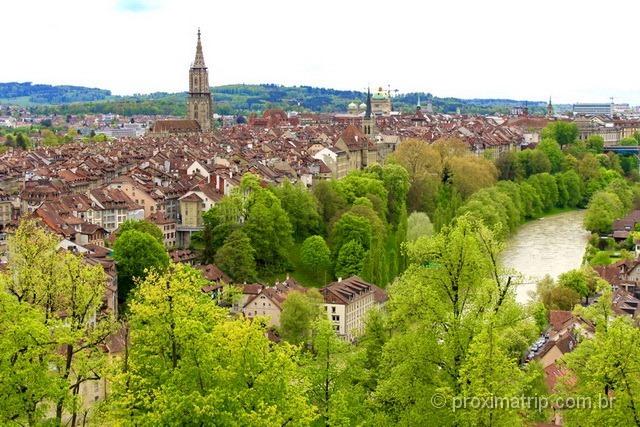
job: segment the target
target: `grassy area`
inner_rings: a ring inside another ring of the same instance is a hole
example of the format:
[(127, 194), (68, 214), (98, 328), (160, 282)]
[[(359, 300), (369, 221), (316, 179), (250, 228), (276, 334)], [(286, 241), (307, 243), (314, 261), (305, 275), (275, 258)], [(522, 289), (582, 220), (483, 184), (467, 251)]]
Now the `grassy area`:
[(294, 279), (302, 285), (306, 287), (314, 287), (318, 288), (324, 286), (333, 280), (329, 272), (326, 275), (326, 282), (323, 277), (317, 278), (312, 274), (303, 269), (300, 261), (301, 243), (295, 243), (290, 250), (288, 254), (288, 257), (291, 264), (292, 271), (284, 273), (269, 275), (261, 275), (258, 279), (261, 283), (272, 284), (277, 281), (283, 281), (288, 274)]

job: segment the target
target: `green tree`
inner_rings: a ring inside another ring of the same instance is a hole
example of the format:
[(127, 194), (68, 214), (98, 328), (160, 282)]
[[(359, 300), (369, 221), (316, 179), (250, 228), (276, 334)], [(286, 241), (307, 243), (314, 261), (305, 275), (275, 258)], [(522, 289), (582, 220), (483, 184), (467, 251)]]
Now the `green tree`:
[(546, 126), (542, 131), (542, 138), (549, 138), (554, 140), (563, 148), (576, 142), (579, 133), (578, 131), (577, 124), (563, 121), (556, 121)]
[(242, 202), (241, 198), (237, 193), (224, 197), (210, 209), (203, 214), (203, 226), (202, 237), (203, 251), (202, 258), (205, 263), (209, 263), (213, 261), (216, 252), (224, 243), (227, 237), (240, 227), (240, 222), (243, 212)]
[(372, 224), (367, 219), (352, 213), (345, 213), (340, 218), (333, 226), (331, 236), (331, 240), (334, 256), (337, 256), (342, 246), (349, 241), (353, 240), (359, 243), (364, 250), (368, 250), (371, 245), (372, 233)]
[(554, 310), (572, 311), (576, 305), (580, 304), (580, 294), (570, 287), (561, 286), (549, 276), (547, 276), (539, 281), (536, 286), (536, 294), (537, 300), (543, 304), (547, 311)]
[(561, 172), (564, 168), (565, 157), (559, 144), (555, 140), (549, 139), (544, 139), (537, 145), (536, 149), (541, 151), (545, 153), (551, 164), (551, 172), (554, 173)]
[(287, 180), (281, 186), (273, 187), (272, 190), (280, 200), (282, 207), (286, 212), (293, 228), (294, 237), (297, 241), (301, 241), (310, 235), (319, 231), (320, 225), (320, 217), (316, 200), (311, 192), (301, 184), (293, 185)]
[(121, 303), (126, 301), (137, 279), (143, 279), (150, 269), (165, 269), (169, 263), (169, 257), (163, 245), (150, 234), (136, 230), (128, 230), (119, 235), (114, 245), (113, 253), (113, 257), (117, 264), (118, 274), (118, 298)]
[(640, 361), (640, 352), (637, 344), (640, 339), (640, 330), (629, 322), (626, 317), (617, 317), (608, 322), (598, 322), (594, 338), (581, 342), (574, 351), (566, 354), (560, 362), (570, 370), (572, 381), (566, 380), (560, 384), (561, 396), (579, 396), (592, 399), (593, 404), (583, 407), (563, 410), (563, 416), (570, 425), (640, 425)]
[(402, 213), (406, 211), (406, 201), (410, 185), (408, 171), (400, 165), (388, 164), (383, 166), (382, 171), (382, 179), (388, 194), (388, 220), (394, 227), (398, 226)]
[(272, 345), (267, 337), (264, 325), (244, 319), (230, 319), (226, 310), (218, 307), (200, 289), (206, 282), (197, 271), (183, 264), (172, 264), (165, 273), (151, 272), (142, 282), (131, 303), (129, 322), (130, 343), (126, 359), (117, 363), (118, 372), (112, 379), (111, 397), (104, 418), (106, 422), (133, 425), (181, 425), (187, 420), (193, 425), (255, 425), (278, 426), (286, 424), (307, 425), (316, 417), (316, 411), (307, 401), (308, 381), (296, 363), (297, 349), (287, 344)]
[(321, 181), (313, 186), (313, 193), (318, 201), (319, 205), (319, 208), (324, 224), (329, 224), (339, 212), (346, 208), (347, 204), (345, 197), (336, 189), (336, 181)]
[(289, 293), (282, 306), (282, 310), (280, 318), (280, 330), (282, 338), (293, 344), (305, 344), (310, 340), (314, 322), (323, 314), (322, 307), (323, 297), (316, 289), (309, 289), (305, 292), (294, 291)]
[(30, 141), (28, 137), (21, 132), (18, 132), (15, 138), (15, 145), (16, 147), (24, 150), (30, 148)]
[(429, 237), (433, 235), (434, 231), (434, 228), (427, 214), (422, 212), (412, 212), (408, 218), (407, 241), (412, 242), (423, 236)]
[(331, 324), (326, 317), (322, 316), (314, 322), (311, 337), (310, 349), (302, 360), (310, 382), (309, 395), (310, 400), (318, 409), (322, 425), (354, 425), (362, 421), (366, 414), (363, 403), (366, 398), (365, 390), (362, 384), (363, 370), (357, 354), (350, 351), (349, 344), (337, 336)]
[(162, 230), (158, 226), (151, 222), (147, 220), (136, 220), (130, 219), (123, 222), (117, 230), (116, 237), (128, 230), (135, 230), (146, 233), (150, 235), (156, 239), (159, 243), (164, 244), (164, 236)]
[(341, 246), (336, 260), (335, 273), (337, 277), (348, 277), (361, 274), (363, 268), (366, 251), (358, 241), (354, 240), (350, 240)]
[(443, 184), (438, 192), (437, 201), (437, 206), (433, 216), (433, 221), (435, 230), (438, 231), (451, 222), (455, 217), (459, 208), (462, 206), (462, 198), (458, 191), (455, 188), (448, 184)]
[(523, 150), (518, 153), (518, 161), (525, 177), (540, 173), (550, 172), (552, 168), (552, 164), (546, 154), (540, 150), (535, 149), (533, 150)]
[(302, 245), (300, 252), (300, 260), (304, 268), (312, 272), (318, 280), (322, 274), (325, 284), (326, 282), (326, 272), (331, 268), (331, 254), (330, 250), (322, 236), (316, 235), (306, 238)]
[(605, 234), (611, 232), (612, 222), (624, 215), (624, 206), (616, 194), (605, 191), (598, 191), (591, 199), (587, 208), (584, 219), (584, 225), (587, 230), (594, 232)]
[[(493, 386), (493, 393), (503, 396), (518, 396), (527, 385), (527, 379), (520, 375), (511, 375), (518, 370), (518, 359), (524, 350), (523, 345), (510, 337), (525, 336), (532, 340), (536, 333), (535, 324), (525, 318), (514, 297), (515, 281), (497, 262), (502, 245), (496, 241), (491, 232), (479, 222), (463, 215), (432, 238), (418, 240), (407, 247), (410, 263), (406, 271), (390, 288), (392, 297), (388, 304), (389, 320), (395, 332), (384, 346), (378, 384), (373, 397), (382, 424), (423, 425), (443, 425), (464, 424), (470, 415), (434, 405), (432, 397), (436, 392), (442, 395), (447, 405), (455, 397), (486, 390)], [(505, 382), (498, 376), (495, 381), (483, 372), (483, 368), (487, 371), (496, 369), (510, 378)], [(494, 353), (486, 354), (487, 333), (492, 333)], [(480, 353), (491, 359), (472, 369), (474, 360)], [(514, 413), (505, 413), (504, 416), (512, 417)]]
[(559, 276), (558, 281), (559, 286), (565, 287), (574, 290), (579, 295), (585, 299), (585, 303), (588, 304), (588, 300), (589, 296), (593, 295), (596, 289), (597, 280), (596, 273), (588, 267), (585, 268), (572, 270), (564, 273)]
[(287, 214), (280, 204), (280, 200), (268, 190), (260, 188), (251, 191), (249, 198), (243, 230), (251, 241), (251, 245), (255, 250), (255, 260), (260, 271), (273, 272), (280, 271), (286, 266), (288, 249), (292, 246), (292, 227)]
[[(106, 293), (107, 277), (101, 265), (89, 265), (77, 254), (57, 251), (58, 238), (40, 227), (35, 220), (23, 220), (9, 242), (9, 262), (5, 271), (0, 274), (0, 290), (6, 290), (18, 303), (31, 305), (38, 313), (25, 310), (25, 321), (29, 321), (34, 329), (31, 341), (27, 338), (23, 344), (38, 342), (44, 347), (38, 352), (53, 348), (54, 355), (47, 356), (39, 354), (39, 363), (48, 363), (47, 372), (54, 372), (58, 379), (50, 382), (57, 399), (53, 402), (56, 424), (61, 424), (64, 414), (70, 415), (70, 424), (75, 427), (81, 404), (80, 388), (88, 381), (99, 381), (102, 377), (106, 358), (103, 350), (107, 339), (114, 331), (113, 313), (102, 310), (103, 299)], [(42, 390), (32, 384), (32, 388), (19, 390), (18, 396), (28, 407), (32, 417), (42, 409), (32, 405), (42, 396), (38, 395)], [(17, 363), (19, 354), (15, 354), (10, 358)], [(9, 334), (5, 337), (9, 340), (17, 336)], [(40, 380), (47, 383), (47, 373)], [(28, 357), (34, 356), (32, 352), (22, 354)], [(35, 325), (35, 321), (43, 321), (42, 325)], [(49, 329), (44, 340), (44, 328)], [(18, 325), (23, 320), (14, 319)]]
[(592, 135), (587, 138), (586, 143), (586, 148), (593, 153), (598, 154), (602, 153), (604, 148), (604, 140), (602, 136), (598, 135)]
[(231, 277), (236, 283), (249, 282), (255, 281), (256, 273), (255, 250), (251, 245), (251, 241), (242, 230), (236, 230), (227, 237), (224, 244), (217, 252), (215, 256), (215, 261), (216, 265)]
[(498, 178), (501, 180), (510, 180), (514, 181), (522, 177), (523, 173), (521, 164), (518, 160), (518, 156), (515, 152), (511, 151), (503, 152), (496, 158), (495, 163), (498, 172)]
[(68, 384), (50, 367), (61, 364), (61, 357), (58, 353), (56, 343), (58, 334), (51, 334), (62, 326), (52, 319), (48, 326), (44, 313), (25, 302), (19, 302), (4, 289), (0, 289), (0, 352), (0, 423), (4, 425), (39, 425), (47, 415), (46, 411), (48, 402), (56, 402), (66, 397)]

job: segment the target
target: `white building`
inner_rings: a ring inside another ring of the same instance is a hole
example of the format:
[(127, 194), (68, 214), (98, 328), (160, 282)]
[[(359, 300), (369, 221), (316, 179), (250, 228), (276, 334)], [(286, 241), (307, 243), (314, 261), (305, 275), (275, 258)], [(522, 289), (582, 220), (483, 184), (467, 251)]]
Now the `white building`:
[(374, 286), (364, 281), (355, 275), (345, 280), (339, 279), (320, 290), (324, 298), (324, 306), (328, 318), (332, 323), (337, 333), (342, 337), (352, 342), (365, 331), (365, 322), (368, 311), (376, 307), (375, 290)]

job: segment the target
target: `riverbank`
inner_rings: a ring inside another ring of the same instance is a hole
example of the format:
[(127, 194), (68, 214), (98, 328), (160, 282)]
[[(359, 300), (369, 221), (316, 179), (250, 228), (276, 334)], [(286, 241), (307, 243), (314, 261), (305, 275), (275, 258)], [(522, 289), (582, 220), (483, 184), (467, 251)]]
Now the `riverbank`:
[(506, 247), (501, 256), (504, 265), (521, 273), (525, 282), (517, 289), (516, 300), (521, 303), (526, 303), (531, 299), (530, 294), (535, 291), (536, 283), (546, 275), (556, 278), (561, 274), (565, 272), (581, 266), (590, 233), (584, 229), (583, 222), (585, 211), (581, 210), (559, 208), (557, 213), (552, 210), (548, 214), (541, 218), (525, 222), (508, 238)]

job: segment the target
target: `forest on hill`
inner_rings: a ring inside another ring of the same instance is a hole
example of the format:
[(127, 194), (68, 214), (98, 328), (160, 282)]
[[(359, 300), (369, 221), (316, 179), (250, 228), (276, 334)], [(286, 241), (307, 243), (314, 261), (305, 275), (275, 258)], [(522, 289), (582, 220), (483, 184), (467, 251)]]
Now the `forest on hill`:
[[(72, 114), (113, 113), (125, 115), (148, 114), (181, 116), (186, 114), (186, 92), (171, 93), (163, 92), (125, 96), (115, 96), (108, 90), (75, 86), (56, 86), (40, 84), (10, 82), (12, 83), (0, 83), (0, 104), (11, 104), (29, 107), (34, 113), (47, 114)], [(361, 91), (340, 90), (307, 86), (285, 86), (274, 84), (235, 84), (211, 87), (217, 114), (248, 114), (254, 112), (259, 113), (270, 108), (279, 108), (304, 112), (327, 112), (346, 111), (347, 105), (351, 102), (361, 103), (366, 99), (366, 93)], [(459, 109), (464, 114), (478, 114), (507, 113), (511, 107), (527, 105), (533, 113), (543, 113), (546, 102), (503, 99), (464, 99), (447, 97), (443, 98), (436, 97), (429, 93), (414, 92), (395, 95), (393, 99), (394, 111), (413, 111), (419, 97), (423, 105), (431, 102), (435, 112), (454, 113)]]

